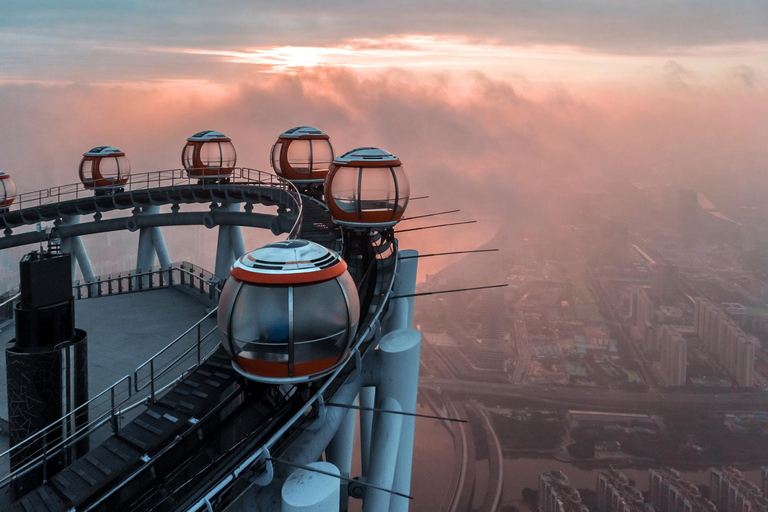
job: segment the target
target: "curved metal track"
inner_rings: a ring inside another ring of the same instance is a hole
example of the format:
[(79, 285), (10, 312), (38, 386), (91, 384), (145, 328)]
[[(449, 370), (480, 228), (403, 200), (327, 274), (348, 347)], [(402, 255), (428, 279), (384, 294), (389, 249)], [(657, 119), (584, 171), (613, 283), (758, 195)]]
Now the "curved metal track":
[[(131, 176), (123, 190), (112, 193), (95, 194), (78, 183), (20, 195), (8, 211), (0, 213), (0, 228), (4, 228), (4, 237), (0, 238), (0, 249), (44, 241), (51, 237), (69, 237), (120, 230), (134, 231), (143, 227), (198, 224), (209, 228), (219, 225), (236, 225), (271, 229), (275, 234), (288, 233), (290, 237), (299, 235), (303, 213), (303, 200), (293, 184), (274, 175), (249, 168), (237, 168), (227, 183), (204, 182), (186, 177), (183, 170), (159, 171)], [(54, 228), (51, 234), (42, 231), (14, 233), (15, 228), (32, 225), (53, 220)], [(73, 225), (61, 225), (61, 219), (80, 215), (94, 215), (94, 221)], [(211, 203), (210, 212), (180, 212), (181, 205)], [(170, 212), (147, 215), (140, 212), (143, 207), (170, 204)], [(133, 215), (114, 219), (101, 219), (104, 212), (133, 209)], [(278, 207), (277, 215), (253, 213), (253, 204)], [(224, 211), (219, 205), (245, 203), (244, 212)]]
[[(191, 427), (178, 431), (147, 460), (111, 484), (111, 488), (97, 491), (71, 510), (108, 510), (120, 505), (120, 498), (134, 491), (141, 500), (132, 504), (138, 510), (171, 510), (183, 504), (196, 510), (200, 503), (226, 505), (231, 495), (235, 495), (252, 482), (252, 477), (269, 468), (265, 459), (271, 451), (278, 453), (291, 444), (305, 422), (314, 420), (325, 401), (330, 400), (359, 368), (360, 361), (368, 353), (388, 305), (397, 270), (397, 243), (390, 237), (369, 239), (362, 260), (349, 265), (366, 303), (352, 356), (331, 375), (300, 392), (282, 398), (270, 392), (278, 388), (243, 383), (228, 385), (229, 395), (221, 394), (221, 401), (202, 418), (196, 418)], [(325, 205), (307, 196), (300, 195), (293, 185), (273, 175), (250, 169), (239, 169), (228, 183), (194, 183), (177, 170), (132, 176), (125, 190), (113, 194), (95, 195), (79, 186), (60, 187), (22, 196), (14, 208), (0, 216), (0, 227), (5, 226), (5, 237), (0, 238), (0, 249), (42, 241), (52, 236), (69, 237), (120, 230), (134, 231), (143, 227), (196, 224), (212, 227), (216, 225), (238, 225), (272, 229), (274, 234), (287, 233), (290, 238), (301, 237), (341, 251), (343, 241), (341, 231), (332, 221)], [(217, 422), (213, 428), (208, 418), (218, 418), (221, 407), (234, 409), (233, 414), (251, 418), (252, 430), (237, 443), (205, 466), (206, 474), (212, 477), (199, 480), (180, 472), (188, 480), (169, 480), (162, 484), (154, 483), (156, 464), (167, 467), (167, 461), (182, 452), (194, 469), (199, 451), (187, 453), (188, 441), (208, 439), (221, 427)], [(14, 233), (14, 228), (32, 225), (44, 221), (54, 221), (53, 233), (38, 232)], [(51, 482), (35, 490), (35, 496), (66, 498), (59, 485), (57, 494)], [(180, 204), (207, 203), (212, 205), (208, 212), (180, 212)], [(133, 215), (112, 219), (101, 219), (101, 212), (134, 208)], [(94, 220), (70, 225), (61, 224), (61, 219), (73, 215), (94, 215)], [(278, 206), (278, 215), (252, 213), (252, 204)], [(140, 211), (149, 205), (171, 205), (170, 213), (150, 214)], [(225, 211), (219, 204), (245, 203), (245, 212)], [(87, 456), (76, 461), (63, 474), (79, 474), (78, 463), (85, 465)], [(145, 422), (158, 414), (150, 405)], [(131, 433), (124, 428), (116, 437), (129, 438)], [(194, 372), (177, 384), (182, 387)], [(156, 485), (161, 491), (146, 491)], [(178, 500), (177, 492), (183, 492), (183, 500)]]

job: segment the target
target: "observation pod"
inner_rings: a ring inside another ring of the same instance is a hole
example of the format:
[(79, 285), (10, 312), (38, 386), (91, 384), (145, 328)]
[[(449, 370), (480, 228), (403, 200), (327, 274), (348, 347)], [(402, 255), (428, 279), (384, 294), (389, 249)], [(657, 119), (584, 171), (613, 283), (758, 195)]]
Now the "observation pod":
[(400, 160), (387, 151), (376, 148), (366, 147), (352, 150), (334, 160), (325, 183), (325, 195), (326, 201), (335, 222), (343, 226), (377, 229), (392, 227), (401, 219), (409, 201), (410, 188), (408, 179)]
[(272, 148), (271, 155), (271, 165), (277, 175), (295, 183), (320, 183), (324, 181), (330, 166), (334, 159), (334, 152), (327, 134), (313, 127), (302, 126), (292, 128), (281, 134)]
[(9, 175), (4, 172), (0, 171), (0, 212), (4, 212), (7, 211), (14, 201), (16, 194), (16, 188), (15, 184)]
[(303, 240), (288, 240), (267, 245), (243, 256), (235, 264), (220, 296), (218, 314), (218, 327), (225, 337), (224, 344), (236, 370), (248, 379), (269, 383), (296, 383), (314, 380), (330, 373), (349, 357), (359, 321), (360, 307), (356, 286), (342, 258), (336, 253), (318, 244)]
[(81, 181), (86, 189), (91, 189), (97, 192), (105, 192), (119, 190), (128, 182), (131, 170), (130, 162), (122, 151), (110, 146), (97, 146), (84, 153), (79, 168), (79, 174)]
[(191, 178), (203, 178), (224, 179), (229, 178), (236, 164), (237, 154), (230, 138), (219, 132), (210, 130), (206, 130), (197, 133), (188, 138), (182, 153), (182, 163), (187, 174)]

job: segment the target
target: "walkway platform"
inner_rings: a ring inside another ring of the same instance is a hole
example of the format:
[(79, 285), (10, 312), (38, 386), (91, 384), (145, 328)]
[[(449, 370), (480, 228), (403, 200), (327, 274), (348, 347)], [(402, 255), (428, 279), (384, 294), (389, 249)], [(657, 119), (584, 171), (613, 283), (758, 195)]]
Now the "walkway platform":
[[(175, 338), (183, 333), (209, 312), (212, 306), (202, 296), (179, 287), (170, 287), (125, 294), (75, 300), (76, 326), (88, 332), (89, 395), (94, 396), (126, 375), (132, 375), (135, 369)], [(9, 322), (0, 333), (0, 346), (5, 347), (15, 335), (15, 325)], [(0, 350), (0, 389), (6, 390), (5, 350)], [(0, 420), (8, 421), (7, 396), (4, 391), (0, 396)], [(215, 318), (204, 321), (202, 327), (205, 333), (215, 326)], [(8, 448), (7, 432), (0, 436), (0, 452)]]

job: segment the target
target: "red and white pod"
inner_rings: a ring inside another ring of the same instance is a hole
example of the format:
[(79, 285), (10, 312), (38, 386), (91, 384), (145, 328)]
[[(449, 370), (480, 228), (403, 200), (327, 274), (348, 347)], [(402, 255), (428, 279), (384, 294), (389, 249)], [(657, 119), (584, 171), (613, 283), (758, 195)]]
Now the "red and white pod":
[(251, 380), (270, 383), (293, 383), (314, 380), (330, 373), (349, 357), (359, 321), (360, 307), (356, 286), (343, 259), (335, 252), (313, 242), (302, 240), (289, 240), (270, 244), (244, 255), (235, 264), (221, 294), (218, 313), (218, 325), (225, 338), (224, 345), (237, 371)]
[(97, 146), (84, 153), (79, 166), (79, 177), (85, 188), (96, 190), (106, 190), (120, 188), (128, 182), (131, 171), (130, 163), (124, 152), (111, 146)]
[(325, 179), (334, 158), (334, 152), (328, 135), (319, 129), (307, 126), (293, 127), (281, 134), (272, 148), (271, 155), (271, 165), (277, 175), (295, 183), (322, 183)]
[(206, 130), (197, 133), (188, 138), (182, 152), (182, 164), (190, 178), (227, 178), (233, 173), (237, 160), (236, 150), (230, 138), (219, 132), (211, 130)]
[(0, 171), (0, 209), (8, 209), (14, 201), (16, 194), (16, 188), (15, 184), (11, 178), (7, 173)]
[(410, 188), (407, 176), (400, 160), (389, 152), (376, 148), (366, 147), (352, 150), (338, 157), (334, 160), (325, 182), (325, 199), (334, 220), (337, 224), (350, 227), (376, 229), (392, 227), (401, 219), (409, 202)]

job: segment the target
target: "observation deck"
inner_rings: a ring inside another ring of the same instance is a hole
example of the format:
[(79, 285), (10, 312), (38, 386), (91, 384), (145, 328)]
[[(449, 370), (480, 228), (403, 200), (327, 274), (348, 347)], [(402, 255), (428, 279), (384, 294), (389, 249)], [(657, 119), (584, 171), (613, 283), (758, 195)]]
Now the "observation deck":
[[(8, 511), (103, 510), (221, 510), (260, 480), (265, 487), (280, 470), (273, 468), (270, 455), (289, 454), (308, 425), (327, 418), (337, 429), (341, 416), (325, 407), (326, 402), (351, 403), (359, 391), (362, 361), (372, 354), (395, 286), (398, 264), (397, 242), (392, 236), (375, 236), (365, 245), (356, 244), (356, 256), (347, 262), (361, 299), (360, 327), (353, 346), (353, 356), (332, 373), (311, 385), (289, 389), (249, 382), (238, 376), (220, 346), (221, 339), (213, 321), (223, 278), (183, 262), (116, 275), (88, 278), (74, 285), (78, 326), (88, 330), (90, 337), (90, 401), (0, 455), (0, 506)], [(0, 214), (0, 249), (114, 231), (131, 231), (177, 225), (256, 227), (313, 241), (335, 250), (343, 251), (344, 237), (322, 202), (300, 194), (290, 182), (253, 169), (236, 168), (229, 180), (213, 183), (191, 179), (178, 170), (131, 175), (123, 189), (96, 196), (78, 184), (18, 195), (12, 208)], [(13, 332), (9, 314), (16, 297), (12, 294), (0, 304), (5, 323), (0, 339), (7, 343)], [(18, 489), (18, 478), (43, 468), (43, 486)], [(31, 450), (27, 463), (10, 471), (9, 458), (13, 450)], [(55, 475), (46, 474), (51, 458), (61, 457), (69, 463)], [(79, 459), (73, 455), (76, 444), (90, 439), (90, 451)], [(75, 426), (75, 415), (88, 409), (89, 422)], [(29, 230), (30, 225), (52, 221), (51, 230)], [(209, 211), (185, 211), (191, 204), (210, 204)], [(253, 212), (255, 206), (277, 207), (275, 214)], [(128, 216), (103, 218), (103, 213), (123, 210)], [(49, 445), (50, 432), (61, 432), (60, 440)], [(66, 222), (80, 216), (92, 216), (92, 221)], [(242, 203), (241, 211), (226, 206)], [(170, 206), (163, 211), (149, 207)]]

